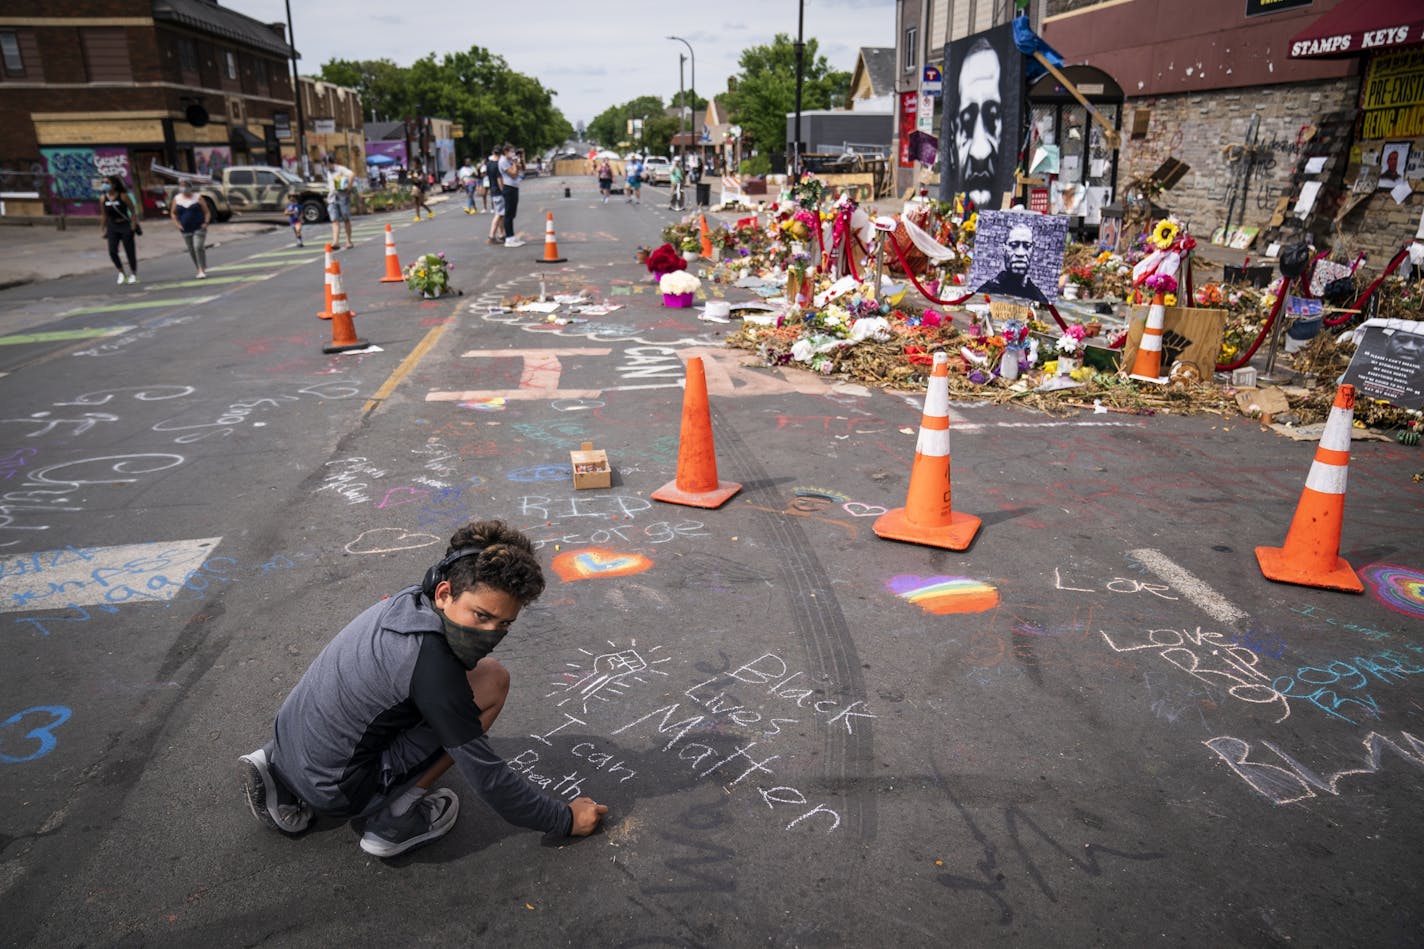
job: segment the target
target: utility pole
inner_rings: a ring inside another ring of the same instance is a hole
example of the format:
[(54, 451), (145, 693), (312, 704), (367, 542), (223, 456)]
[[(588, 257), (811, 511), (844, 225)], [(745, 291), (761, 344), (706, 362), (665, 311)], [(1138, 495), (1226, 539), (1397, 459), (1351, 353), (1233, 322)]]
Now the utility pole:
[(686, 173), (686, 140), (684, 136), (686, 109), (686, 90), (683, 82), (684, 78), (683, 68), (688, 58), (679, 53), (679, 83), (680, 89), (679, 126), (680, 150), (678, 160), (685, 176)]
[(792, 165), (790, 172), (793, 185), (799, 184), (801, 173), (800, 149), (802, 97), (804, 66), (804, 0), (798, 0), (798, 32), (795, 46), (796, 58), (795, 118), (793, 130), (793, 140), (791, 153)]
[(310, 177), (309, 158), (307, 149), (303, 99), (297, 64), (298, 55), (295, 43), (290, 0), (285, 0), (288, 41), (291, 52), (291, 71), (295, 104), (295, 111), (297, 127), (297, 145), (299, 153), (299, 166), (301, 175), (305, 179)]

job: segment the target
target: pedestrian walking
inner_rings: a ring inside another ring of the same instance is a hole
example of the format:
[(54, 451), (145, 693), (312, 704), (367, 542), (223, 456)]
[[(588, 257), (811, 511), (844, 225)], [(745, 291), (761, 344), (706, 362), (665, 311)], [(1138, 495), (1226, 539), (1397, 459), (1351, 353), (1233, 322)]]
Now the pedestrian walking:
[(495, 146), (485, 164), (485, 176), (494, 214), (491, 224), (488, 243), (493, 244), (504, 244), (504, 223), (505, 207), (500, 176), (499, 163), (501, 157), (499, 146)]
[(626, 172), (626, 184), (628, 191), (627, 203), (641, 204), (641, 189), (643, 165), (640, 156), (635, 156), (628, 164)]
[(478, 213), (475, 205), (476, 185), (478, 176), (473, 166), (472, 158), (466, 157), (458, 172), (457, 178), (467, 197), (467, 204), (464, 212), (472, 215)]
[(526, 242), (516, 239), (514, 221), (517, 214), (521, 183), (524, 177), (523, 153), (507, 142), (503, 149), (503, 154), (498, 163), (502, 193), (504, 200), (504, 230), (506, 247), (523, 247)]
[(607, 204), (610, 196), (613, 176), (613, 171), (611, 165), (607, 159), (603, 159), (597, 168), (597, 175), (599, 184), (599, 188), (602, 198), (602, 203)]
[(507, 634), (521, 610), (542, 593), (545, 580), (528, 538), (497, 520), (470, 523), (452, 535), (445, 557), (427, 571), (423, 582), (382, 599), (351, 621), (323, 649), (279, 708), (271, 737), (262, 747), (242, 757), (244, 793), (249, 811), (266, 825), (288, 834), (302, 833), (318, 814), (339, 819), (365, 818), (360, 850), (381, 858), (393, 857), (447, 834), (456, 821), (461, 801), (451, 788), (431, 789), (453, 763), (490, 808), (515, 825), (563, 836), (586, 836), (596, 829), (608, 808), (585, 796), (566, 802), (533, 786), (498, 756), (486, 737), (510, 696), (510, 673), (489, 653)]
[(421, 221), (420, 213), (423, 208), (431, 219), (435, 214), (426, 201), (429, 185), (427, 177), (423, 172), (412, 177), (412, 195), (414, 203), (414, 222)]
[(298, 194), (294, 192), (288, 196), (288, 202), (285, 209), (291, 229), (295, 237), (295, 246), (300, 247), (304, 246), (302, 235), (303, 222), (302, 217), (302, 208)]
[(190, 181), (185, 180), (180, 183), (179, 192), (171, 205), (170, 217), (182, 236), (186, 247), (195, 266), (197, 279), (207, 278), (205, 249), (207, 230), (211, 217), (207, 202), (194, 193), (194, 187)]
[(673, 163), (670, 173), (670, 190), (669, 209), (680, 210), (685, 209), (684, 180), (683, 170), (680, 163)]
[[(101, 234), (107, 241), (109, 256), (118, 271), (116, 284), (138, 283), (135, 237), (142, 234), (137, 206), (119, 175), (108, 175), (100, 184), (100, 222)], [(118, 252), (120, 244), (124, 250), (128, 265), (127, 275)]]
[(350, 205), (352, 188), (354, 184), (354, 173), (348, 168), (338, 163), (333, 155), (327, 154), (325, 161), (327, 192), (326, 198), (328, 214), (331, 221), (333, 247), (338, 246), (341, 226), (344, 221), (346, 240), (344, 247), (348, 249), (353, 247)]

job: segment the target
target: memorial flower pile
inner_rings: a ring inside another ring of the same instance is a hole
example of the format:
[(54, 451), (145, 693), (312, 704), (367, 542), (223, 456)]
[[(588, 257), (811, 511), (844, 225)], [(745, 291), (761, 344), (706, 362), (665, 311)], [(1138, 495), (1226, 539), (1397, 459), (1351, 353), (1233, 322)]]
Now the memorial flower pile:
[(675, 271), (685, 270), (687, 263), (680, 252), (671, 243), (665, 243), (649, 253), (645, 264), (650, 273), (659, 275)]
[(403, 269), (404, 284), (411, 290), (431, 297), (440, 295), (449, 286), (451, 266), (447, 261), (444, 252), (425, 254), (417, 258)]

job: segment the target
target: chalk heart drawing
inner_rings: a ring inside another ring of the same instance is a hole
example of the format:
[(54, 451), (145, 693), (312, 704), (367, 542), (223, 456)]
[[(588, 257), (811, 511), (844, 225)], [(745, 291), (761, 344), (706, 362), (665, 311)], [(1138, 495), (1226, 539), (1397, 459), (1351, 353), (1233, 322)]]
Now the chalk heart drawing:
[(848, 513), (856, 517), (880, 516), (888, 512), (887, 508), (877, 505), (871, 505), (860, 502), (853, 501), (849, 501), (842, 505), (843, 509)]
[(571, 582), (581, 580), (628, 576), (646, 571), (654, 565), (654, 561), (640, 554), (624, 554), (596, 548), (583, 549), (563, 552), (553, 558), (552, 567), (564, 582)]
[(426, 533), (408, 532), (399, 528), (378, 528), (367, 530), (345, 546), (345, 552), (352, 554), (379, 554), (420, 548), (443, 542), (439, 537)]
[(418, 489), (403, 486), (393, 488), (387, 491), (382, 499), (377, 505), (378, 510), (414, 502), (424, 496), (428, 496), (430, 492), (424, 489)]
[(1424, 571), (1396, 564), (1378, 563), (1361, 568), (1360, 574), (1374, 595), (1391, 610), (1412, 617), (1424, 617)]
[(971, 578), (956, 576), (942, 576), (922, 577), (914, 575), (898, 575), (887, 581), (887, 587), (895, 594), (934, 615), (944, 615), (982, 612), (998, 605), (999, 595), (996, 587)]

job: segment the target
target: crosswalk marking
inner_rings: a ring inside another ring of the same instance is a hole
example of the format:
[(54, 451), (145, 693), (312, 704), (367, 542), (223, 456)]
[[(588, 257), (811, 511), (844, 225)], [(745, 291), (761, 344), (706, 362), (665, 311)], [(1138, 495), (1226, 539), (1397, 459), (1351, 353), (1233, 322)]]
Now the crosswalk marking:
[(79, 308), (67, 311), (60, 315), (67, 316), (116, 312), (174, 306), (197, 305), (217, 299), (216, 294), (211, 296), (142, 300), (88, 307)]

